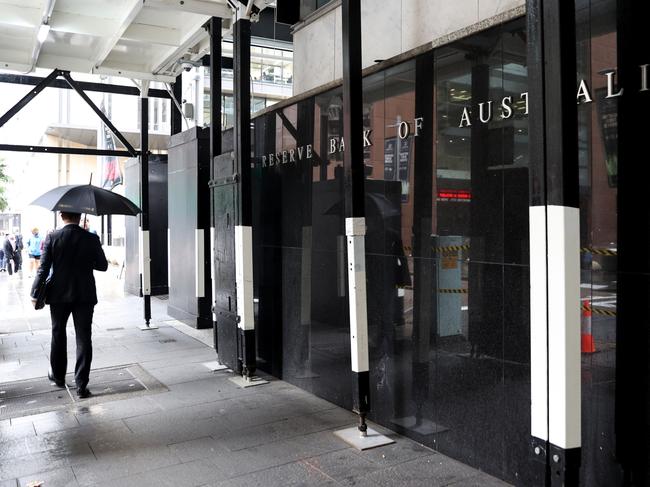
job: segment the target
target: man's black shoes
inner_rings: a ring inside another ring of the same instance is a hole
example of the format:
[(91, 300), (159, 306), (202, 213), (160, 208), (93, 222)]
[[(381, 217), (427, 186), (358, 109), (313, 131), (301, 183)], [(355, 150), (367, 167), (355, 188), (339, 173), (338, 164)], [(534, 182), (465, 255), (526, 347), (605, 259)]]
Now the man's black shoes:
[(66, 384), (65, 385), (65, 380), (61, 380), (55, 379), (51, 372), (48, 372), (48, 379), (52, 382), (54, 382), (56, 386), (61, 388), (65, 388)]
[(93, 394), (86, 388), (81, 388), (77, 389), (77, 395), (79, 398), (84, 399), (89, 397)]

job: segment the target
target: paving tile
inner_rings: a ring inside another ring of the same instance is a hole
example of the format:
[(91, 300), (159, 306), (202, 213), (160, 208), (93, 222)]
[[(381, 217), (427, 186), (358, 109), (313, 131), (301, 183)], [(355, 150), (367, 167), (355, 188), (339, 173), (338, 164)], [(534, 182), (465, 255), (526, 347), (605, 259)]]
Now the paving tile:
[(64, 430), (77, 427), (79, 424), (76, 418), (68, 417), (61, 417), (54, 419), (45, 419), (37, 421), (34, 421), (34, 427), (38, 435), (42, 435), (46, 433)]
[(36, 473), (18, 479), (18, 485), (21, 487), (26, 487), (32, 483), (37, 481), (42, 482), (43, 487), (56, 486), (76, 487), (79, 486), (71, 467), (63, 468)]
[(213, 417), (206, 418), (196, 417), (186, 414), (184, 410), (174, 410), (126, 419), (125, 422), (133, 433), (149, 440), (164, 444), (168, 444), (195, 439), (207, 436), (220, 437), (229, 433), (228, 427), (221, 419)]
[(373, 462), (383, 467), (395, 465), (422, 457), (428, 457), (435, 454), (434, 451), (413, 441), (407, 439), (393, 434), (392, 436), (396, 441), (396, 443), (368, 450), (362, 451), (352, 450), (358, 455), (365, 459)]
[(390, 467), (379, 470), (364, 477), (382, 486), (391, 487), (398, 485), (405, 487), (419, 487), (423, 486), (434, 487), (445, 486), (475, 476), (477, 472), (458, 462), (438, 454), (434, 454), (409, 461)]
[(291, 463), (271, 468), (212, 484), (219, 487), (267, 487), (272, 485), (285, 487), (294, 486), (333, 486), (338, 485), (333, 479), (329, 478), (321, 472), (303, 463)]
[(11, 422), (13, 426), (30, 424), (38, 435), (50, 432), (63, 430), (78, 427), (79, 423), (72, 412), (63, 410), (65, 411), (55, 411), (20, 417), (12, 418)]
[(14, 458), (10, 461), (0, 463), (0, 480), (25, 477), (34, 474), (86, 463), (95, 460), (92, 450), (85, 444), (76, 443), (69, 445), (61, 445), (57, 448), (43, 452), (34, 453)]
[(4, 442), (37, 435), (31, 422), (27, 422), (16, 424), (12, 424), (11, 420), (8, 419), (0, 421), (0, 447), (1, 449)]
[(80, 486), (93, 485), (99, 482), (107, 482), (114, 479), (133, 475), (181, 463), (179, 458), (171, 453), (166, 446), (152, 445), (133, 445), (123, 442), (120, 447), (97, 455), (97, 460), (73, 466), (73, 470)]
[(245, 395), (254, 394), (250, 390), (251, 388), (242, 390), (230, 382), (209, 379), (173, 385), (169, 387), (170, 391), (166, 393), (161, 393), (151, 397), (154, 401), (162, 407), (168, 410), (182, 408), (193, 405), (231, 398), (240, 397)]
[(37, 437), (40, 441), (48, 445), (53, 442), (81, 442), (100, 441), (110, 439), (117, 439), (126, 437), (132, 433), (124, 423), (120, 420), (107, 422), (88, 424), (69, 429), (44, 434)]
[(75, 415), (80, 425), (101, 422), (110, 421), (118, 419), (130, 418), (150, 414), (157, 411), (162, 411), (162, 408), (147, 396), (144, 395), (115, 401), (104, 402), (85, 407), (80, 405), (73, 409)]
[[(298, 461), (306, 457), (325, 452), (323, 447), (315, 443), (307, 447), (294, 439), (290, 439), (250, 448), (234, 451), (229, 450), (223, 443), (219, 441), (212, 443), (202, 443), (208, 447), (203, 451), (194, 450), (194, 454), (200, 454), (207, 461), (218, 467), (226, 477), (236, 477), (278, 466)], [(201, 443), (197, 443), (194, 447), (200, 447)]]
[(355, 454), (351, 449), (345, 449), (309, 458), (305, 460), (306, 463), (322, 472), (344, 485), (356, 485), (356, 481), (360, 478), (370, 474), (380, 469), (380, 466)]
[(296, 443), (306, 445), (310, 447), (313, 446), (317, 447), (324, 453), (325, 453), (348, 449), (349, 445), (344, 442), (334, 435), (333, 430), (325, 430), (314, 433), (297, 436), (293, 439)]
[(17, 487), (18, 485), (18, 480), (16, 479), (9, 479), (7, 480), (0, 480), (0, 487)]
[(451, 487), (507, 487), (511, 485), (486, 474), (478, 474), (478, 475), (455, 482), (447, 485)]
[(215, 466), (207, 462), (200, 460), (191, 462), (180, 464), (149, 471), (134, 475), (113, 479), (107, 482), (101, 482), (95, 485), (99, 487), (103, 486), (120, 487), (131, 487), (135, 486), (142, 487), (188, 487), (201, 485), (207, 482), (213, 482), (221, 479), (222, 475)]
[(170, 366), (157, 368), (149, 368), (149, 373), (161, 382), (168, 386), (185, 382), (190, 382), (203, 379), (209, 379), (214, 376), (214, 372), (211, 371), (200, 362), (193, 363), (179, 364)]
[(188, 462), (215, 456), (224, 451), (224, 448), (218, 440), (210, 436), (204, 436), (196, 439), (168, 444), (169, 449), (183, 462)]

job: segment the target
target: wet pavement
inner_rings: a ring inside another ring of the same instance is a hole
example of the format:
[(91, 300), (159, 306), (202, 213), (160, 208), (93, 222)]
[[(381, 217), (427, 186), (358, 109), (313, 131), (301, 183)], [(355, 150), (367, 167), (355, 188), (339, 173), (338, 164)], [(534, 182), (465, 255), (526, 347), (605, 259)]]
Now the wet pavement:
[[(0, 273), (0, 481), (0, 487), (36, 485), (49, 486), (323, 486), (499, 486), (507, 484), (376, 425), (370, 425), (396, 442), (391, 445), (361, 452), (350, 447), (334, 435), (334, 431), (355, 425), (355, 415), (285, 382), (266, 376), (270, 383), (243, 389), (231, 382), (232, 372), (211, 370), (216, 359), (211, 330), (195, 330), (166, 316), (166, 300), (152, 298), (152, 314), (157, 330), (142, 331), (142, 299), (123, 294), (118, 268), (111, 267), (106, 274), (97, 274), (100, 296), (93, 322), (94, 355), (89, 387), (97, 395), (87, 400), (79, 399), (72, 393), (63, 401), (42, 404), (36, 414), (28, 406), (5, 408), (2, 390), (35, 387), (45, 394), (69, 394), (46, 383), (50, 334), (49, 308), (33, 311), (28, 295), (31, 279)], [(101, 378), (127, 366), (139, 371), (137, 391), (111, 390)], [(71, 322), (68, 328), (69, 372), (74, 368), (74, 332)]]

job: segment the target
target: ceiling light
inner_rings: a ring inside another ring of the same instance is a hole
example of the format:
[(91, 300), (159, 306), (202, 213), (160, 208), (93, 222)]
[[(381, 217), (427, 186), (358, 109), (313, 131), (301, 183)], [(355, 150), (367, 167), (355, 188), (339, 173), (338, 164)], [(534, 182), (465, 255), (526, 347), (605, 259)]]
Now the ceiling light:
[(50, 30), (50, 26), (47, 24), (41, 24), (37, 35), (37, 39), (39, 43), (43, 43), (47, 38)]

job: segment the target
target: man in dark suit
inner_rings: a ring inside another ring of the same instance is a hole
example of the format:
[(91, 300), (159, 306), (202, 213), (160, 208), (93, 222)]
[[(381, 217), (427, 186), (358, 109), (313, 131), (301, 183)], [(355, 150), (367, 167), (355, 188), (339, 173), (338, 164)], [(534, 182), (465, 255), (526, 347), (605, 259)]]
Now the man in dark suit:
[(9, 275), (12, 275), (15, 269), (13, 265), (14, 263), (15, 243), (14, 236), (8, 235), (5, 239), (3, 243), (4, 256), (5, 268)]
[(84, 398), (89, 396), (88, 384), (92, 358), (91, 327), (94, 307), (97, 302), (96, 290), (93, 270), (106, 271), (108, 264), (98, 236), (88, 232), (79, 226), (80, 214), (60, 212), (64, 227), (49, 234), (45, 241), (38, 271), (32, 287), (31, 294), (33, 301), (40, 283), (49, 278), (46, 295), (46, 303), (50, 305), (52, 325), (52, 335), (50, 359), (51, 368), (48, 377), (60, 387), (65, 387), (65, 377), (67, 366), (66, 326), (68, 318), (72, 313), (76, 335), (76, 351), (75, 380), (78, 397)]

